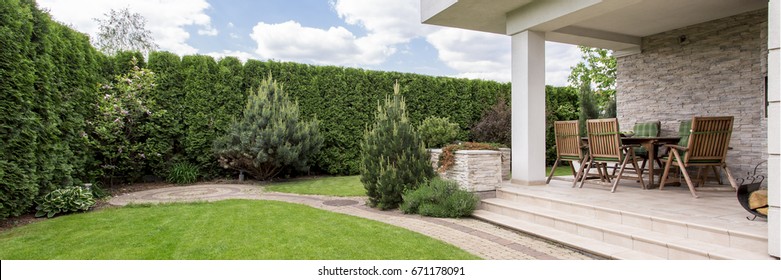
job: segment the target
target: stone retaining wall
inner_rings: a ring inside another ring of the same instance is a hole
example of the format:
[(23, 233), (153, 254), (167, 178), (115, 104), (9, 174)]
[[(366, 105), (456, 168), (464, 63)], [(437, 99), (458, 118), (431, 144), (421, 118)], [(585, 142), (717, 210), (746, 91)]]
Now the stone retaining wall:
[[(458, 182), (461, 187), (469, 191), (476, 192), (494, 191), (501, 184), (503, 172), (502, 152), (489, 150), (461, 150), (455, 152), (455, 164), (443, 173), (439, 173), (441, 177)], [(436, 170), (441, 149), (430, 149), (432, 167)]]

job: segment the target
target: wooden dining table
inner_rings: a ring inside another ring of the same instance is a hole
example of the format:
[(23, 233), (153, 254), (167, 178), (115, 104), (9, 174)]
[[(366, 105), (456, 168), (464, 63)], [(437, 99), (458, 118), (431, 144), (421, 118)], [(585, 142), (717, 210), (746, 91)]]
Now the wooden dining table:
[[(621, 139), (623, 145), (639, 145), (648, 151), (648, 160), (651, 162), (647, 164), (647, 174), (650, 176), (646, 188), (654, 188), (659, 187), (654, 182), (655, 169), (654, 162), (658, 155), (657, 156), (658, 147), (665, 144), (677, 144), (681, 138), (677, 136), (671, 137), (667, 136), (663, 137), (644, 137), (622, 136)], [(589, 137), (582, 137), (582, 139), (586, 144)]]
[(654, 183), (654, 177), (655, 171), (654, 162), (657, 157), (658, 147), (664, 144), (677, 144), (681, 138), (677, 136), (675, 137), (621, 137), (622, 144), (627, 145), (640, 145), (648, 151), (648, 161), (650, 161), (647, 165), (647, 170), (649, 177), (648, 183), (648, 188), (653, 188), (657, 187)]

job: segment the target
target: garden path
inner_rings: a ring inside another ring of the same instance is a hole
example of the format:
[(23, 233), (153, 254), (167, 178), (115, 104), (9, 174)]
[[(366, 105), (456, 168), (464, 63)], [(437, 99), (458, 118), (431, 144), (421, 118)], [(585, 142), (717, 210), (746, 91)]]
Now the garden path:
[(228, 199), (247, 199), (270, 200), (301, 204), (320, 209), (374, 220), (411, 230), (454, 245), (483, 259), (506, 260), (556, 259), (578, 260), (583, 259), (593, 259), (594, 257), (544, 240), (526, 235), (471, 218), (451, 219), (424, 217), (417, 215), (406, 215), (397, 210), (389, 211), (382, 211), (365, 206), (365, 197), (336, 197), (265, 192), (261, 186), (230, 184), (199, 185), (156, 189), (130, 193), (112, 198), (109, 203), (113, 205), (121, 206), (131, 203), (155, 203), (205, 201), (214, 201)]

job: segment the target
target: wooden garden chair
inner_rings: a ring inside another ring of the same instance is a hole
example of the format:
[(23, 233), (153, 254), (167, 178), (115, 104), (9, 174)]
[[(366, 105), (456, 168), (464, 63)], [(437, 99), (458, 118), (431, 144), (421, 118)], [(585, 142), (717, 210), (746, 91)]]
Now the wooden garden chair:
[[(569, 161), (572, 172), (574, 178), (573, 183), (573, 187), (575, 186), (583, 171), (586, 163), (588, 160), (588, 154), (583, 150), (585, 146), (581, 140), (580, 132), (579, 121), (576, 120), (572, 121), (555, 121), (554, 126), (555, 144), (557, 155), (556, 160), (546, 181), (548, 185), (560, 162), (565, 161)], [(571, 163), (576, 161), (580, 163), (580, 167), (577, 173)], [(599, 168), (600, 177), (603, 177), (602, 172)]]
[(693, 198), (698, 198), (691, 179), (686, 169), (688, 167), (694, 166), (699, 167), (721, 167), (726, 173), (729, 181), (732, 187), (737, 191), (737, 183), (728, 168), (726, 162), (726, 158), (732, 131), (734, 116), (727, 116), (725, 117), (693, 117), (691, 124), (691, 130), (685, 146), (680, 145), (664, 145), (670, 149), (667, 157), (663, 175), (660, 184), (660, 190), (664, 188), (665, 183), (669, 174), (670, 166), (679, 166)]
[[(633, 147), (637, 146), (622, 145), (619, 130), (618, 122), (616, 118), (610, 118), (608, 119), (597, 119), (587, 120), (588, 145), (590, 154), (589, 163), (586, 170), (586, 175), (590, 170), (591, 166), (597, 163), (620, 163), (621, 165), (618, 174), (613, 182), (611, 192), (615, 192), (625, 170), (627, 165), (631, 163), (635, 171), (643, 189), (646, 189), (644, 181), (641, 177), (643, 173), (639, 170)], [(582, 188), (585, 182), (585, 176), (582, 177), (580, 187)]]

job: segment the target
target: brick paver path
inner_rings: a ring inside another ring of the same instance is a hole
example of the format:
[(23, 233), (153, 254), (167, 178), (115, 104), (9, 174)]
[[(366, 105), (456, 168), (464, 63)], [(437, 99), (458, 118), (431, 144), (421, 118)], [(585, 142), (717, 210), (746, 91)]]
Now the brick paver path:
[(173, 187), (136, 192), (112, 198), (109, 203), (113, 205), (125, 205), (129, 203), (154, 203), (200, 201), (212, 201), (228, 199), (247, 199), (272, 200), (307, 205), (316, 208), (374, 220), (411, 230), (454, 245), (483, 259), (517, 260), (540, 259), (592, 259), (593, 257), (582, 253), (550, 242), (512, 231), (472, 218), (452, 219), (433, 218), (416, 215), (406, 215), (397, 210), (393, 211), (381, 211), (365, 206), (365, 198), (360, 197), (340, 198), (335, 197), (264, 192), (261, 186), (226, 184), (212, 184), (181, 187)]

